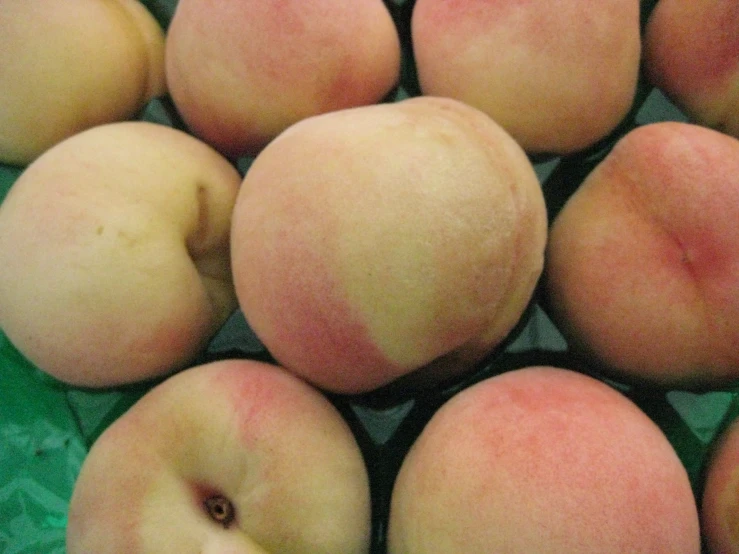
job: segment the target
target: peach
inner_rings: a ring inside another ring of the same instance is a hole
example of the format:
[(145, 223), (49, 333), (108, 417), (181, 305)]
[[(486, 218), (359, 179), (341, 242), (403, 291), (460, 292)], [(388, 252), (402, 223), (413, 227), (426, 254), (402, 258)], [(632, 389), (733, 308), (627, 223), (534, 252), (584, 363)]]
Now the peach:
[(442, 552), (529, 554), (535, 553), (602, 554), (700, 554), (700, 536), (697, 509), (687, 472), (662, 430), (626, 397), (603, 382), (574, 371), (550, 367), (528, 367), (493, 376), (456, 394), (434, 414), (404, 459), (392, 491), (388, 531), (388, 554), (416, 554)]
[(137, 121), (106, 124), (83, 131), (53, 146), (28, 166), (11, 188), (0, 209), (0, 327), (19, 350), (39, 368), (69, 384), (89, 386), (110, 386), (159, 376), (188, 364), (202, 349), (236, 307), (230, 268), (229, 239), (231, 215), (242, 176), (215, 150), (187, 134), (162, 125)]
[(485, 112), (500, 124), (530, 153), (567, 154), (584, 149), (607, 135), (625, 117), (633, 102), (638, 78), (641, 48), (639, 21), (640, 0), (611, 0), (594, 3), (589, 0), (569, 0), (565, 2), (505, 0), (417, 0), (412, 13), (411, 28), (413, 48), (420, 87), (424, 94), (451, 97), (465, 102)]
[(166, 66), (169, 87), (176, 106), (192, 132), (230, 157), (255, 154), (269, 141), (291, 124), (311, 115), (380, 101), (398, 83), (400, 70), (400, 42), (390, 13), (381, 0), (356, 0), (349, 3), (339, 0), (179, 0), (167, 37)]
[(510, 136), (483, 113), (454, 100), (420, 97), (389, 104), (360, 107), (314, 116), (291, 126), (258, 155), (245, 176), (234, 211), (232, 233), (232, 265), (238, 302), (253, 330), (280, 363), (321, 388), (342, 393), (367, 392), (404, 378), (409, 388), (432, 386), (467, 371), (494, 349), (520, 320), (542, 270), (546, 230), (546, 213), (542, 192), (531, 163)]
[(83, 553), (218, 553), (363, 554), (369, 553), (370, 503), (368, 477), (362, 454), (349, 427), (334, 406), (315, 389), (276, 366), (248, 360), (226, 360), (189, 368), (157, 385), (106, 430), (92, 446), (76, 482), (69, 509), (67, 544), (68, 554)]
[(547, 254), (545, 294), (550, 315), (576, 350), (581, 352), (618, 378), (670, 386), (713, 386), (739, 378), (739, 245), (739, 141), (727, 135), (690, 123), (658, 122), (635, 129), (622, 138), (606, 158), (587, 177), (552, 223)]
[(739, 501), (739, 421), (735, 421), (721, 431), (706, 462), (704, 487), (702, 493), (700, 510), (702, 530), (706, 540), (707, 552), (711, 554), (739, 554), (739, 526), (737, 520), (737, 508)]
[(739, 4), (734, 0), (659, 0), (646, 25), (644, 37), (644, 65), (648, 79), (659, 88), (696, 123), (711, 127), (739, 138)]
[(80, 131), (100, 124), (132, 119), (150, 99), (165, 92), (164, 48), (165, 44), (164, 32), (149, 11), (138, 0), (41, 0), (30, 2), (23, 0), (4, 0), (0, 14), (0, 112), (0, 162), (25, 166), (54, 144)]

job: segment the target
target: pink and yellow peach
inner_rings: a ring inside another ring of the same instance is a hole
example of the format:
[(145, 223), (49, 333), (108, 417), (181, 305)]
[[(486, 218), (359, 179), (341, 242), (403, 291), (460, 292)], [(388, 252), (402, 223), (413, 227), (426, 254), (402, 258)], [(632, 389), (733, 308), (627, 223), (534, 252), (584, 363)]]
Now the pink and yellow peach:
[(661, 122), (638, 128), (623, 137), (607, 157), (590, 174), (560, 212), (551, 227), (546, 270), (546, 295), (550, 314), (576, 350), (586, 354), (618, 378), (671, 386), (715, 386), (739, 379), (739, 224), (739, 140), (716, 131), (689, 123)]
[(223, 0), (217, 2), (200, 0), (180, 0), (167, 34), (166, 63), (168, 84), (175, 103), (183, 118), (195, 134), (230, 157), (255, 154), (268, 142), (292, 123), (309, 116), (339, 109), (378, 102), (389, 93), (399, 79), (400, 61), (400, 43), (391, 15), (381, 0), (355, 0), (349, 3), (335, 0)]
[(253, 361), (227, 360), (186, 369), (155, 387), (99, 437), (85, 460), (72, 494), (67, 529), (68, 553), (182, 554), (187, 552), (243, 554), (289, 553), (294, 554), (368, 554), (370, 541), (370, 499), (368, 477), (362, 454), (348, 425), (330, 402), (313, 388), (278, 367)]
[(545, 0), (417, 0), (412, 13), (412, 41), (419, 82), (424, 94), (451, 97), (465, 102), (485, 112), (503, 126), (528, 152), (566, 154), (586, 148), (610, 133), (626, 115), (632, 104), (638, 79), (641, 45), (639, 22), (639, 0), (610, 0), (606, 1), (574, 0), (555, 2)]
[(242, 176), (215, 150), (187, 134), (162, 125), (137, 121), (112, 123), (81, 132), (48, 149), (18, 177), (0, 208), (0, 327), (20, 351), (42, 370), (70, 384), (88, 386), (113, 386), (163, 375), (189, 363), (202, 349), (236, 307), (230, 268), (229, 238), (231, 215)]
[(511, 137), (483, 113), (454, 100), (420, 97), (396, 103), (356, 108), (312, 117), (292, 126), (263, 150), (247, 172), (234, 210), (232, 234), (232, 264), (238, 301), (250, 325), (280, 363), (322, 388), (345, 393), (367, 392), (403, 378), (407, 386), (431, 386), (469, 370), (503, 340), (521, 318), (542, 270), (547, 220), (542, 192), (530, 161)]
[(708, 126), (739, 138), (739, 3), (733, 0), (659, 0), (649, 19), (644, 34), (644, 64), (648, 78), (682, 109), (696, 123)]
[(662, 431), (637, 406), (609, 385), (578, 372), (549, 367), (529, 367), (492, 377), (461, 391), (436, 412), (410, 450), (399, 471), (392, 493), (388, 532), (388, 554), (426, 554), (440, 552), (531, 554), (624, 554), (700, 554), (700, 536), (697, 509), (687, 472)]

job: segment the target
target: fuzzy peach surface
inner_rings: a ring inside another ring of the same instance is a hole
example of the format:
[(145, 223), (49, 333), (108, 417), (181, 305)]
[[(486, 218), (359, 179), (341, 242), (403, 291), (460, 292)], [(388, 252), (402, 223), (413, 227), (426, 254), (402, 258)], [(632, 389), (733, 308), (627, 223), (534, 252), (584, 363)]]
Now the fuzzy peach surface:
[(739, 143), (736, 139), (700, 126), (683, 123), (665, 122), (641, 127), (626, 135), (572, 196), (552, 225), (548, 247), (546, 272), (547, 301), (553, 318), (575, 347), (605, 364), (612, 371), (623, 378), (674, 385), (713, 385), (739, 379), (739, 295)]
[[(187, 369), (156, 386), (100, 436), (83, 464), (70, 505), (67, 543), (69, 552), (151, 553), (224, 552), (244, 553), (289, 552), (293, 554), (363, 554), (368, 551), (370, 522), (369, 487), (364, 462), (350, 429), (334, 407), (314, 389), (277, 366), (246, 360), (226, 360)], [(211, 519), (202, 502), (208, 494), (224, 495), (234, 506), (234, 520), (225, 526)]]
[(480, 109), (496, 120), (529, 152), (570, 153), (586, 148), (612, 130), (626, 114), (633, 100), (638, 76), (641, 43), (639, 33), (639, 0), (607, 0), (597, 4), (584, 0), (555, 3), (544, 0), (511, 1), (471, 0), (417, 0), (412, 15), (413, 50), (421, 89), (426, 94), (456, 98)]
[(229, 262), (230, 218), (241, 178), (236, 170), (216, 151), (187, 134), (165, 126), (137, 121), (114, 123), (84, 131), (54, 146), (31, 164), (16, 181), (0, 208), (0, 326), (17, 348), (39, 368), (66, 382), (83, 386), (109, 386), (152, 378), (183, 367), (196, 355), (236, 307)]
[(519, 146), (486, 115), (454, 101), (425, 97), (392, 104), (358, 108), (310, 118), (288, 129), (259, 155), (244, 179), (234, 213), (232, 235), (232, 263), (239, 302), (251, 326), (279, 361), (320, 386), (343, 392), (365, 391), (388, 383), (428, 365), (429, 383), (466, 370), (503, 339), (521, 316), (541, 271), (546, 233), (546, 216), (542, 194), (533, 169)]
[(381, 0), (356, 0), (348, 4), (327, 0), (225, 0), (217, 2), (201, 0), (181, 0), (178, 5), (167, 35), (166, 63), (169, 88), (178, 109), (194, 133), (229, 156), (254, 155), (270, 140), (291, 124), (311, 115), (380, 101), (398, 81), (400, 68), (400, 44), (392, 18)]
[(51, 146), (76, 133), (96, 125), (132, 118), (152, 98), (165, 92), (164, 33), (148, 10), (137, 0), (39, 0), (31, 3), (21, 0), (5, 0), (0, 18), (0, 117), (0, 162), (25, 166)]
[(699, 554), (700, 546), (697, 510), (686, 471), (662, 431), (631, 401), (604, 383), (577, 372), (549, 367), (528, 367), (489, 378), (462, 391), (440, 408), (428, 423), (406, 457), (394, 484), (388, 531), (389, 554), (423, 554), (431, 552), (505, 553), (658, 554)]
[(719, 437), (707, 461), (705, 472), (705, 479), (701, 500), (701, 524), (706, 539), (709, 552), (713, 554), (739, 554), (739, 422), (733, 422)]
[(651, 15), (645, 30), (644, 41), (644, 64), (647, 75), (651, 82), (661, 89), (697, 122), (717, 129), (739, 138), (739, 4), (733, 0), (660, 0)]

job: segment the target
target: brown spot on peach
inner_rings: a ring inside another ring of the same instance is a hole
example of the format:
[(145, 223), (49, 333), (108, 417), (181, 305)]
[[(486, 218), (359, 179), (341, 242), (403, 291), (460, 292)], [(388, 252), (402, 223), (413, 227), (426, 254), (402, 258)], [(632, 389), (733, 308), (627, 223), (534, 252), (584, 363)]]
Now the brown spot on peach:
[(206, 493), (202, 501), (202, 505), (207, 515), (217, 524), (227, 529), (233, 524), (236, 518), (236, 512), (233, 504), (225, 495), (218, 493)]

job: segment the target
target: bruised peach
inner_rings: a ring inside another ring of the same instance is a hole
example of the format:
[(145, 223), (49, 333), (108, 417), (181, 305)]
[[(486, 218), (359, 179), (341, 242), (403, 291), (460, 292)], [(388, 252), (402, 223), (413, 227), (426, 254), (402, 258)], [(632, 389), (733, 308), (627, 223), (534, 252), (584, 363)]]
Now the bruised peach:
[(734, 0), (659, 0), (649, 19), (644, 34), (644, 64), (648, 78), (682, 109), (696, 123), (711, 127), (739, 138), (739, 4)]

